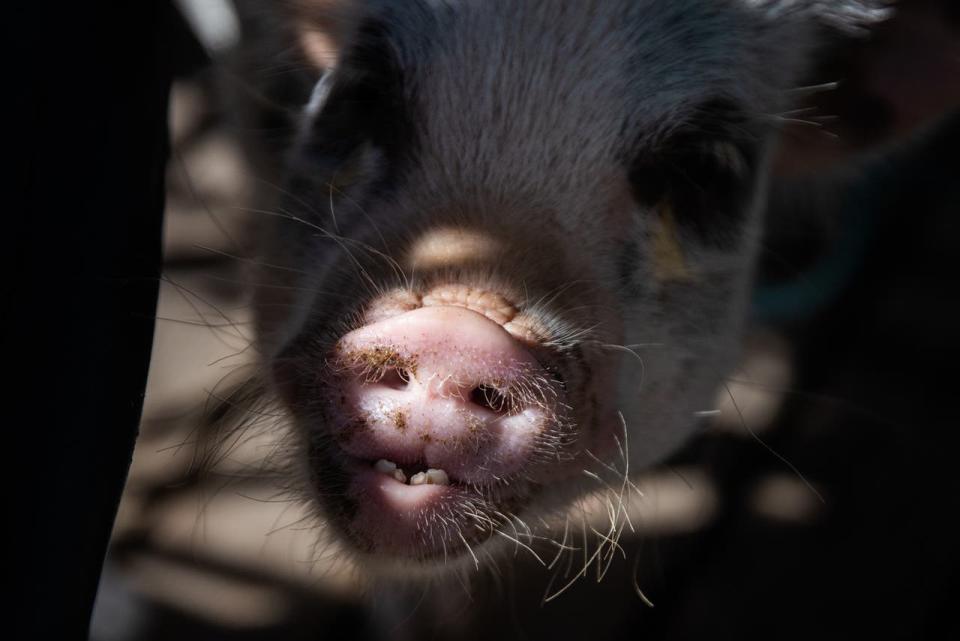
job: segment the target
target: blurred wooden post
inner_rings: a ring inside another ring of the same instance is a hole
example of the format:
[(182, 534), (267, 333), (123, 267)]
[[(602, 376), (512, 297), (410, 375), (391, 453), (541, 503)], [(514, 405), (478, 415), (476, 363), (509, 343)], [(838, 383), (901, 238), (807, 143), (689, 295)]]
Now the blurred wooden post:
[(0, 628), (5, 639), (86, 639), (101, 568), (136, 437), (151, 347), (160, 268), (164, 170), (167, 153), (167, 99), (182, 23), (165, 0), (139, 0), (135, 2), (23, 2), (4, 9), (4, 42), (11, 48), (4, 58), (5, 103), (14, 112), (4, 120), (4, 153), (15, 170), (11, 188), (4, 190), (3, 350), (6, 379), (4, 429), (11, 438), (4, 457), (14, 472), (5, 492), (16, 500), (4, 510), (6, 527), (15, 540), (7, 548), (15, 563), (4, 573), (14, 598), (13, 625)]

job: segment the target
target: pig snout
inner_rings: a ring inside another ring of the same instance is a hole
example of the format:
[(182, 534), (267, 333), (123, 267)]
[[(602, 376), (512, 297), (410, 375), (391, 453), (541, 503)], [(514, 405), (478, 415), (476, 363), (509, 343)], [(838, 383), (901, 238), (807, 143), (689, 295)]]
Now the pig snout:
[(348, 333), (338, 345), (336, 358), (349, 366), (339, 385), (340, 419), (333, 427), (346, 454), (370, 461), (384, 459), (398, 463), (420, 463), (443, 470), (453, 479), (479, 485), (522, 471), (555, 412), (556, 393), (548, 374), (524, 348), (497, 323), (473, 311), (461, 307), (443, 306), (413, 310)]
[[(318, 393), (326, 399), (324, 430), (334, 443), (326, 449), (343, 475), (343, 499), (353, 513), (346, 526), (352, 539), (370, 551), (421, 559), (454, 551), (471, 541), (489, 538), (503, 514), (524, 503), (532, 485), (546, 481), (551, 462), (562, 456), (566, 439), (565, 396), (558, 372), (534, 357), (537, 344), (524, 339), (530, 335), (511, 325), (496, 295), (473, 296), (471, 308), (437, 295), (421, 298), (437, 304), (405, 310), (390, 302), (371, 309), (362, 326), (342, 336), (329, 355), (330, 376), (325, 378)], [(442, 523), (446, 534), (438, 536), (432, 524)]]

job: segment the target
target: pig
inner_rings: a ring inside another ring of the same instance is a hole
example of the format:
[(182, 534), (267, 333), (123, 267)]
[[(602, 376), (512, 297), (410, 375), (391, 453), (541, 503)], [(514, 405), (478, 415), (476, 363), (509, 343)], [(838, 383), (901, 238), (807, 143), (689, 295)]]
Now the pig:
[(599, 536), (612, 542), (623, 528), (622, 497), (635, 491), (633, 476), (671, 455), (699, 429), (737, 355), (754, 273), (773, 146), (782, 118), (826, 33), (860, 34), (890, 13), (886, 2), (866, 0), (600, 0), (374, 1), (341, 6), (317, 0), (284, 5), (274, 24), (291, 65), (276, 102), (296, 97), (291, 134), (270, 141), (267, 165), (273, 173), (259, 218), (253, 283), (258, 373), (228, 403), (244, 416), (236, 430), (264, 416), (285, 435), (289, 485), (371, 573), (432, 577), (476, 569), (515, 549), (536, 557), (571, 550), (562, 514), (599, 482), (611, 491), (610, 530)]

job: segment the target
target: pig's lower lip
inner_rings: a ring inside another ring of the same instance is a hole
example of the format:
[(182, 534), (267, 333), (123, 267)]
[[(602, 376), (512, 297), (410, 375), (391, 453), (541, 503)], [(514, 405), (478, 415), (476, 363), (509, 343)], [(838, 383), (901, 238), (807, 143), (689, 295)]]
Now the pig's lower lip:
[(443, 563), (474, 554), (476, 546), (495, 535), (505, 513), (512, 512), (525, 503), (522, 492), (513, 487), (482, 488), (451, 479), (448, 485), (423, 484), (411, 486), (375, 469), (372, 461), (349, 458), (338, 465), (343, 476), (342, 492), (328, 492), (321, 488), (321, 495), (335, 517), (335, 523), (358, 550), (378, 557), (427, 563)]

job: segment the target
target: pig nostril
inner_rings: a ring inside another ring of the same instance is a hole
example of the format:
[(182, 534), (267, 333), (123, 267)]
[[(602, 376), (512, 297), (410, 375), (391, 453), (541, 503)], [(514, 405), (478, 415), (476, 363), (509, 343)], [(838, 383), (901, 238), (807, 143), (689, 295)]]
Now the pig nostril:
[(403, 370), (394, 368), (389, 368), (384, 373), (375, 383), (393, 389), (402, 390), (408, 386), (410, 379), (409, 373)]
[(509, 411), (509, 403), (507, 397), (495, 387), (487, 385), (480, 385), (471, 391), (469, 399), (473, 404), (483, 407), (499, 414)]

